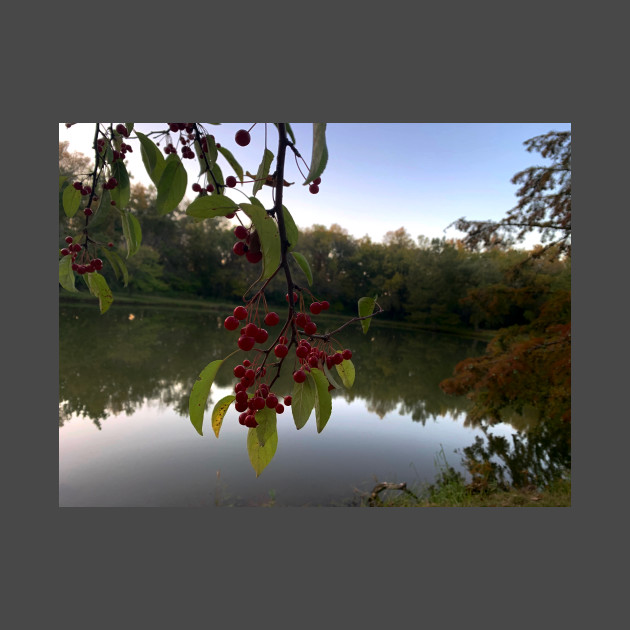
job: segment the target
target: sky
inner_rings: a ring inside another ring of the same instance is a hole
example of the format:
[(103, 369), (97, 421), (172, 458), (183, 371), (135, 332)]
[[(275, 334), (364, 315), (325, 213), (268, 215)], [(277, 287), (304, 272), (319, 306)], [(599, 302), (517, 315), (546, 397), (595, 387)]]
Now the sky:
[[(526, 139), (552, 131), (571, 130), (571, 123), (327, 123), (326, 136), (329, 157), (317, 195), (309, 193), (291, 152), (287, 151), (285, 179), (296, 184), (284, 189), (284, 203), (300, 229), (318, 224), (328, 227), (337, 223), (356, 239), (368, 235), (373, 241), (381, 241), (386, 233), (404, 227), (414, 240), (422, 236), (456, 238), (463, 234), (447, 226), (462, 216), (472, 220), (499, 220), (517, 203), (516, 186), (510, 181), (514, 174), (532, 165), (547, 163), (536, 153), (528, 153), (523, 143)], [(254, 123), (226, 123), (215, 125), (202, 123), (216, 140), (232, 152), (245, 171), (256, 172), (265, 147), (265, 124), (259, 123), (251, 131), (252, 141), (248, 147), (239, 147), (233, 139), (237, 130), (250, 128)], [(77, 123), (69, 129), (59, 122), (59, 141), (69, 141), (69, 149), (91, 156), (95, 123)], [(312, 136), (312, 123), (291, 123), (299, 153), (310, 163)], [(152, 185), (141, 161), (139, 143), (133, 137), (128, 143), (134, 147), (126, 163), (134, 181)], [(198, 180), (199, 168), (197, 161), (184, 159), (189, 174), (187, 200), (192, 201), (196, 195), (190, 188)], [(267, 146), (275, 155), (278, 140), (276, 127), (270, 124), (267, 128)], [(165, 123), (136, 123), (136, 129), (143, 133), (166, 128)], [(256, 195), (269, 209), (272, 205), (271, 188), (266, 186)], [(234, 201), (245, 200), (236, 187), (226, 192)], [(233, 172), (221, 156), (218, 161), (225, 177)], [(521, 246), (530, 247), (539, 240), (530, 236)], [(300, 161), (300, 167), (305, 176), (308, 168)], [(250, 184), (241, 188), (251, 196)]]

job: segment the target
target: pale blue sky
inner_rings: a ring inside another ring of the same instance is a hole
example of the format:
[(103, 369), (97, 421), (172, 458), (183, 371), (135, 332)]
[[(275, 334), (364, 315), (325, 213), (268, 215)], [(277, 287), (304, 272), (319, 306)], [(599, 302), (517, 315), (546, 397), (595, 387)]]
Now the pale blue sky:
[[(570, 123), (328, 123), (326, 134), (329, 160), (317, 195), (312, 195), (301, 185), (302, 179), (291, 152), (287, 152), (286, 179), (296, 185), (285, 188), (284, 201), (299, 227), (339, 224), (355, 237), (367, 235), (379, 242), (387, 231), (405, 227), (414, 239), (421, 235), (429, 237), (455, 237), (460, 234), (453, 229), (443, 232), (451, 222), (462, 216), (471, 219), (499, 219), (516, 204), (516, 186), (509, 181), (515, 173), (531, 165), (544, 162), (537, 154), (528, 153), (522, 143), (529, 138), (552, 131), (570, 130)], [(220, 126), (206, 125), (218, 142), (231, 150), (244, 169), (255, 173), (262, 156), (265, 132), (263, 123), (252, 129), (252, 143), (243, 149), (234, 143), (234, 134), (239, 128), (250, 128), (253, 123), (225, 123)], [(79, 123), (68, 129), (60, 122), (58, 139), (70, 141), (70, 149), (91, 156), (94, 123)], [(311, 161), (312, 123), (292, 123), (299, 149), (306, 161)], [(127, 165), (136, 182), (150, 183), (142, 165), (137, 141), (131, 141), (134, 150)], [(196, 181), (199, 170), (197, 160), (184, 160), (189, 172), (188, 199), (196, 197), (189, 187)], [(275, 155), (277, 147), (277, 131), (273, 125), (267, 125), (267, 146)], [(164, 128), (161, 124), (137, 123), (138, 130), (144, 132)], [(258, 196), (266, 206), (271, 207), (270, 188), (264, 187)], [(232, 174), (230, 166), (220, 161), (224, 175)], [(233, 190), (227, 194), (237, 201), (245, 198)], [(251, 195), (251, 185), (242, 187), (244, 192)]]

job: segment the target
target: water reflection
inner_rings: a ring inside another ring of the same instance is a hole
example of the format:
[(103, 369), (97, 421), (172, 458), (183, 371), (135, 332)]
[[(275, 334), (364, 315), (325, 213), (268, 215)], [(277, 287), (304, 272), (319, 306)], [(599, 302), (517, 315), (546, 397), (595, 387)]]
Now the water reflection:
[[(130, 414), (147, 400), (154, 400), (186, 416), (190, 390), (198, 374), (210, 361), (227, 356), (234, 350), (237, 333), (227, 334), (222, 325), (224, 313), (137, 308), (113, 308), (103, 317), (94, 308), (62, 307), (60, 311), (60, 401), (59, 424), (63, 425), (73, 414), (91, 419), (98, 428), (111, 414)], [(448, 413), (457, 418), (468, 406), (465, 398), (446, 396), (437, 384), (452, 373), (453, 366), (460, 360), (480, 350), (479, 342), (442, 335), (374, 326), (375, 335), (366, 338), (357, 324), (356, 329), (346, 328), (343, 334), (343, 345), (352, 349), (357, 378), (352, 390), (334, 390), (333, 397), (342, 397), (348, 402), (363, 400), (368, 410), (381, 418), (398, 408), (401, 415), (408, 415), (415, 421), (422, 423)], [(235, 380), (230, 368), (240, 360), (235, 356), (220, 370), (215, 382), (218, 387), (230, 387)], [(293, 384), (288, 372), (276, 387), (280, 393), (289, 393)]]

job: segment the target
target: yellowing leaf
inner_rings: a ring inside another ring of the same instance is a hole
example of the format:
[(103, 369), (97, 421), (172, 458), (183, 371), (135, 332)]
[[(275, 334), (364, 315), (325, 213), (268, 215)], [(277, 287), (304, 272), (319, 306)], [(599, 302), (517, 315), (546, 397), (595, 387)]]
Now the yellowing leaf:
[(216, 437), (218, 438), (223, 419), (229, 407), (235, 399), (235, 395), (228, 395), (216, 403), (212, 413), (212, 427)]

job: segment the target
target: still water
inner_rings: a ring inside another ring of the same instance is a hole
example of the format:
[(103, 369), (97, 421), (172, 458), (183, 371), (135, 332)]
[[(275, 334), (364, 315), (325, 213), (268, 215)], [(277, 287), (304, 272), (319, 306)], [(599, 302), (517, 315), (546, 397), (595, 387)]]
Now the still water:
[[(236, 348), (237, 333), (227, 333), (222, 325), (226, 312), (115, 306), (102, 317), (93, 304), (88, 307), (60, 306), (59, 506), (118, 507), (166, 506), (171, 507), (256, 506), (272, 503), (277, 506), (337, 506), (382, 482), (432, 483), (436, 475), (436, 457), (443, 448), (448, 464), (465, 474), (458, 449), (470, 446), (483, 431), (466, 423), (467, 399), (447, 396), (438, 388), (438, 382), (451, 375), (458, 360), (483, 353), (484, 342), (448, 335), (390, 328), (375, 321), (365, 337), (358, 323), (345, 329), (340, 339), (352, 351), (357, 380), (351, 390), (333, 390), (333, 413), (321, 435), (316, 432), (314, 412), (305, 427), (297, 431), (289, 409), (278, 417), (278, 449), (270, 464), (257, 479), (248, 457), (246, 446), (247, 429), (239, 424), (233, 407), (226, 416), (218, 440), (211, 430), (209, 416), (215, 402), (232, 392), (232, 368), (243, 356), (222, 365), (211, 391), (203, 438), (197, 434), (187, 415), (189, 392), (200, 371), (211, 361), (224, 358)], [(517, 432), (510, 424), (500, 424), (492, 428), (493, 435), (509, 437)], [(288, 395), (292, 383), (282, 380), (274, 389)], [(339, 322), (321, 319), (323, 327), (331, 330)]]

